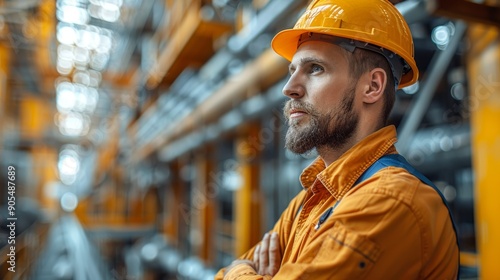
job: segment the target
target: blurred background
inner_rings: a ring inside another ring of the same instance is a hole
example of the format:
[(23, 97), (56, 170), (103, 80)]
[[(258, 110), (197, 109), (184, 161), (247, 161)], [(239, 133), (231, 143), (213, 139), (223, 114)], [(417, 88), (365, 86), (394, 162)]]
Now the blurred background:
[[(301, 189), (297, 176), (316, 155), (296, 156), (284, 149), (285, 124), (281, 113), (284, 100), (281, 90), (287, 78), (287, 62), (273, 53), (269, 46), (272, 38), (278, 31), (292, 26), (309, 1), (300, 0), (0, 0), (0, 206), (0, 279), (212, 279), (216, 271), (247, 250), (270, 229), (291, 198)], [(499, 279), (498, 254), (500, 250), (499, 190), (500, 144), (500, 1), (464, 0), (408, 0), (392, 1), (409, 22), (414, 37), (416, 61), (421, 73), (418, 84), (398, 91), (396, 104), (389, 120), (399, 132), (398, 150), (416, 167), (436, 183), (450, 204), (460, 231), (462, 279)], [(8, 271), (11, 248), (11, 239), (15, 239), (15, 272)], [(9, 226), (15, 216), (15, 229)]]

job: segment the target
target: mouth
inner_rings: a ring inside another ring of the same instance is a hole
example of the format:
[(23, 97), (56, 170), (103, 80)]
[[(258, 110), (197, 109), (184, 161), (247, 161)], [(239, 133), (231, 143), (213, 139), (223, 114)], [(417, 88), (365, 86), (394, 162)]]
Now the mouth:
[(288, 115), (290, 119), (300, 118), (301, 117), (307, 115), (307, 112), (303, 110), (298, 109), (294, 108), (296, 109), (290, 109), (292, 110), (288, 111)]
[(302, 110), (297, 109), (293, 109), (289, 111), (289, 116), (291, 119), (296, 118), (303, 117), (301, 116), (307, 115), (307, 112), (306, 112)]
[(289, 122), (294, 124), (298, 124), (302, 119), (307, 117), (308, 115), (313, 116), (314, 116), (314, 111), (313, 106), (305, 102), (301, 101), (288, 100), (285, 104), (284, 109), (284, 115)]

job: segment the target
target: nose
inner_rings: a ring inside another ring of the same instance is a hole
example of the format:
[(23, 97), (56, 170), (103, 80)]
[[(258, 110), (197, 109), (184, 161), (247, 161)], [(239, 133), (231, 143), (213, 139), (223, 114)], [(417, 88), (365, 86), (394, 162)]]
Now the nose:
[(296, 71), (292, 74), (291, 74), (289, 78), (282, 91), (284, 95), (292, 99), (299, 99), (303, 97), (305, 93), (305, 89), (303, 85), (303, 83), (301, 83), (298, 71)]

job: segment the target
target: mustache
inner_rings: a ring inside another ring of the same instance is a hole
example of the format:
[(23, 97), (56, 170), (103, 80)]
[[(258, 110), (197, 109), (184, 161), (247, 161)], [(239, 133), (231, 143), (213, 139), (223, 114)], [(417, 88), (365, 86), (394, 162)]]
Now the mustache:
[(293, 110), (297, 110), (302, 111), (308, 114), (313, 115), (315, 116), (316, 114), (315, 110), (312, 104), (306, 102), (294, 100), (287, 100), (284, 106), (283, 113), (287, 120), (290, 116), (290, 112)]

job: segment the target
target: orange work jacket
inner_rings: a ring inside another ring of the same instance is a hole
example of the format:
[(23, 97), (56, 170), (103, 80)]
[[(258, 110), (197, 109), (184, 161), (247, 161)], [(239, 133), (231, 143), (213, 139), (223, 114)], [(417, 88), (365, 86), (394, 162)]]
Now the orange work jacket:
[[(280, 270), (274, 277), (258, 275), (249, 265), (241, 264), (231, 269), (224, 279), (308, 279), (312, 280), (331, 279), (456, 279), (458, 271), (458, 258), (459, 250), (448, 210), (437, 192), (400, 167), (388, 167), (379, 171), (369, 178), (353, 187), (359, 176), (370, 166), (383, 155), (395, 153), (396, 131), (393, 126), (388, 126), (368, 136), (345, 153), (337, 160), (325, 168), (322, 158), (317, 158), (299, 177), (304, 189), (289, 204), (271, 231), (278, 233), (282, 259)], [(341, 201), (330, 216), (317, 228), (321, 215), (341, 199)], [(254, 247), (239, 258), (252, 260)], [(223, 279), (224, 269), (221, 269), (214, 279)]]

